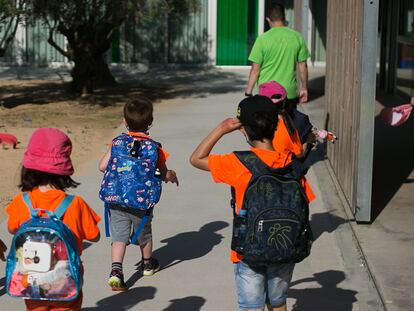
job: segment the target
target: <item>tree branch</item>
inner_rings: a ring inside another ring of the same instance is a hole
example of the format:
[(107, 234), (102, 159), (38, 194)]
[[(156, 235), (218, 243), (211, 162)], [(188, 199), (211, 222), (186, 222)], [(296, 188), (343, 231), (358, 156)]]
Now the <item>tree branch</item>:
[[(20, 18), (16, 17), (11, 19), (3, 37), (0, 43), (0, 57), (2, 57), (5, 55), (7, 48), (9, 45), (13, 40), (17, 31), (17, 28), (19, 23), (19, 19)], [(13, 21), (15, 18), (15, 24), (13, 30), (10, 32), (13, 22)]]
[(45, 21), (48, 26), (49, 30), (49, 32), (48, 43), (53, 47), (60, 53), (64, 56), (68, 58), (70, 60), (72, 60), (68, 52), (66, 51), (62, 48), (54, 41), (53, 37), (54, 31), (56, 27), (56, 24), (52, 27), (47, 19)]

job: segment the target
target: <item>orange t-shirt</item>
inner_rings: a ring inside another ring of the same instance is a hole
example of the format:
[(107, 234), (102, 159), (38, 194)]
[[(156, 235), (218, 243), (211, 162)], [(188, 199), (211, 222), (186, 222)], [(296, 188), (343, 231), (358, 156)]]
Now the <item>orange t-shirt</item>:
[[(75, 196), (74, 200), (70, 204), (62, 218), (62, 220), (74, 234), (79, 252), (82, 253), (82, 246), (83, 240), (93, 240), (99, 235), (99, 229), (97, 225), (100, 220), (100, 218), (88, 205), (81, 197)], [(54, 189), (43, 192), (36, 188), (29, 192), (28, 192), (34, 209), (39, 208), (54, 212), (63, 199), (65, 195), (64, 191)], [(18, 194), (7, 207), (6, 211), (9, 217), (7, 223), (9, 231), (15, 233), (24, 222), (30, 219), (30, 213), (29, 209), (24, 202), (22, 194)]]
[(277, 129), (276, 129), (272, 143), (274, 150), (279, 152), (279, 160), (282, 166), (286, 166), (291, 162), (293, 154), (297, 156), (302, 153), (302, 144), (299, 137), (297, 130), (294, 131), (293, 137), (289, 135), (289, 133), (283, 120), (281, 117), (279, 117)]
[[(159, 168), (163, 166), (166, 162), (170, 154), (160, 147), (158, 149), (158, 159), (156, 167)], [(151, 139), (151, 137), (141, 132), (128, 132), (128, 136), (129, 135), (139, 139), (137, 140), (147, 139)]]
[[(208, 165), (214, 182), (219, 183), (225, 183), (235, 188), (236, 213), (241, 208), (245, 191), (252, 176), (250, 172), (238, 159), (234, 153), (219, 155), (210, 155), (208, 159)], [(265, 164), (272, 168), (279, 168), (284, 167), (284, 158), (280, 156), (280, 152), (256, 148), (249, 149), (256, 154)], [(302, 178), (301, 183), (308, 201), (311, 202), (315, 197), (306, 179)], [(233, 263), (239, 262), (242, 258), (242, 256), (232, 250), (231, 253), (230, 258)]]

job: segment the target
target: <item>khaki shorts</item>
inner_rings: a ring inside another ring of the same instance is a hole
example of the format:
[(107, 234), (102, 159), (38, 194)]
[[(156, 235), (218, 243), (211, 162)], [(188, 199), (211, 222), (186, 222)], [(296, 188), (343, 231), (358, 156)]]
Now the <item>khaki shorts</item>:
[[(126, 244), (130, 244), (130, 240), (133, 236), (135, 232), (146, 212), (145, 210), (135, 210), (131, 211), (123, 210), (120, 208), (114, 208), (110, 206), (109, 208), (110, 216), (110, 227), (112, 242), (122, 242)], [(139, 236), (138, 240), (136, 244), (142, 246), (151, 241), (152, 239), (152, 220), (153, 216), (152, 211), (147, 222), (141, 232)]]

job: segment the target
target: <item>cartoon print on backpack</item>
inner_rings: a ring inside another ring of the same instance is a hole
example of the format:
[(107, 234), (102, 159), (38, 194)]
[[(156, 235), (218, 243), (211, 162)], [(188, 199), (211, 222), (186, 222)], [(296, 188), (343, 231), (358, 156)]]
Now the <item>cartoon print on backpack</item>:
[(161, 180), (157, 174), (156, 166), (158, 155), (158, 148), (160, 144), (148, 138), (138, 140), (127, 134), (123, 133), (114, 139), (112, 143), (111, 154), (101, 185), (101, 189), (99, 193), (100, 199), (107, 203), (126, 205), (133, 208), (142, 209), (147, 209), (155, 204), (159, 201), (161, 192)]
[(28, 194), (24, 193), (25, 202), (31, 210), (31, 218), (20, 227), (13, 238), (11, 250), (7, 258), (6, 277), (7, 290), (10, 296), (40, 300), (70, 301), (77, 298), (82, 284), (80, 256), (77, 250), (73, 234), (70, 230), (60, 219), (60, 214), (65, 211), (72, 200), (73, 196), (66, 196), (61, 205), (61, 209), (56, 214), (48, 211), (48, 217), (39, 217), (37, 210), (32, 209)]
[[(15, 270), (12, 275), (9, 291), (12, 296), (32, 297), (37, 295), (44, 298), (59, 297), (63, 294), (68, 297), (75, 295), (76, 288), (74, 280), (71, 275), (67, 253), (63, 241), (59, 240), (53, 243), (32, 241), (32, 237), (28, 236), (22, 246), (16, 250), (16, 255), (17, 261)], [(39, 291), (36, 294), (37, 286)]]

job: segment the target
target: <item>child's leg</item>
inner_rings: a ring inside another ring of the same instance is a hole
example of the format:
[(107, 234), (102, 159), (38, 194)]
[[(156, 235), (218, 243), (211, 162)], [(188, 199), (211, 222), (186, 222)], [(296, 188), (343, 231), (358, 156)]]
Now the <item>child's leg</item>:
[(151, 276), (155, 273), (160, 270), (160, 266), (158, 260), (153, 257), (152, 256), (152, 244), (153, 246), (152, 239), (145, 244), (141, 246), (142, 261), (142, 265), (143, 275), (146, 276)]
[(294, 268), (294, 264), (278, 264), (280, 265), (271, 266), (267, 268), (267, 275), (266, 273), (267, 281), (267, 307), (269, 311), (287, 311), (286, 300), (288, 295), (288, 291)]
[(126, 250), (126, 246), (129, 242), (132, 221), (131, 220), (131, 215), (124, 211), (115, 209), (111, 209), (110, 225), (112, 241), (111, 252), (111, 257), (112, 261), (111, 268), (111, 272), (109, 277), (108, 284), (115, 291), (123, 291), (127, 289), (127, 286), (124, 281), (123, 270), (123, 262)]
[(153, 257), (152, 256), (152, 252), (153, 246), (152, 238), (151, 240), (146, 243), (147, 244), (141, 245), (140, 244), (141, 252), (144, 263), (148, 262), (149, 258)]
[(111, 251), (112, 263), (116, 262), (123, 263), (124, 257), (126, 250), (126, 244), (123, 242), (114, 241), (112, 244)]
[[(152, 211), (149, 217), (148, 221), (143, 228), (138, 238), (138, 243), (140, 247), (142, 259), (142, 267), (144, 276), (151, 276), (156, 272), (160, 270), (160, 266), (157, 260), (152, 257), (153, 246), (152, 233)], [(134, 232), (144, 217), (145, 212), (137, 216), (134, 222)]]
[(265, 304), (265, 283), (266, 279), (264, 273), (258, 272), (251, 269), (245, 262), (234, 263), (234, 270), (236, 282), (237, 297), (239, 308), (240, 310), (249, 311), (263, 311)]

